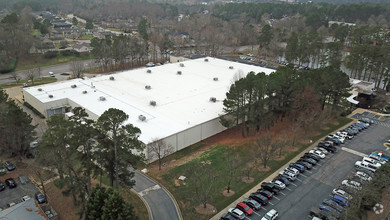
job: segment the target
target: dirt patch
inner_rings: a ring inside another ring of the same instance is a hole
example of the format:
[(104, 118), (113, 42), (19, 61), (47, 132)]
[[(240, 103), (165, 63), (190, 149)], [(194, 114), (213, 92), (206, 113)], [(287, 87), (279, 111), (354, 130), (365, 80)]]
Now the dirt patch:
[(254, 178), (253, 177), (249, 177), (249, 180), (248, 177), (243, 177), (241, 178), (242, 182), (243, 182), (248, 184), (254, 182)]
[(323, 130), (328, 130), (331, 129), (327, 126), (321, 126), (320, 129)]
[(222, 193), (222, 195), (226, 197), (230, 197), (234, 195), (236, 193), (232, 190), (229, 190), (229, 193), (227, 190), (223, 190)]
[(287, 152), (295, 152), (299, 150), (299, 148), (297, 147), (289, 147), (285, 149)]
[(206, 208), (204, 208), (203, 204), (201, 204), (196, 207), (195, 208), (196, 212), (200, 214), (205, 215), (215, 214), (217, 211), (215, 207), (210, 204), (206, 204)]
[(272, 169), (268, 166), (264, 167), (263, 165), (257, 168), (257, 170), (261, 172), (267, 172), (271, 170)]
[(201, 161), (202, 164), (209, 164), (210, 166), (211, 162), (212, 161), (206, 160), (208, 161)]
[(331, 123), (331, 124), (336, 126), (339, 125), (339, 122), (335, 120), (334, 119)]
[(69, 196), (70, 197), (63, 196), (61, 189), (59, 189), (51, 182), (45, 186), (47, 192), (48, 198), (49, 203), (58, 214), (59, 219), (69, 220), (78, 219), (78, 215), (76, 213), (77, 209), (74, 205), (71, 197)]
[(284, 160), (285, 158), (285, 156), (283, 155), (279, 156), (281, 157), (278, 156), (274, 158), (273, 159), (273, 160), (280, 161)]

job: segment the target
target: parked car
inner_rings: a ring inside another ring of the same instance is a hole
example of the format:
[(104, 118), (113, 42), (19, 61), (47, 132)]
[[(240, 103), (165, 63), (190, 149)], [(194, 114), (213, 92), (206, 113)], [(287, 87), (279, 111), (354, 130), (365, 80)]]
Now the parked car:
[(236, 220), (236, 218), (229, 213), (226, 213), (222, 215), (220, 219), (221, 220)]
[(18, 175), (20, 176), (18, 177), (21, 184), (25, 184), (29, 182), (28, 178), (21, 174), (22, 175)]
[(291, 167), (285, 167), (285, 171), (291, 172), (296, 176), (298, 176), (300, 173), (298, 169)]
[(275, 180), (271, 180), (270, 183), (273, 183), (275, 186), (276, 187), (280, 190), (284, 190), (286, 187), (286, 185), (281, 181), (277, 180), (273, 179)]
[(249, 197), (254, 200), (258, 202), (259, 203), (264, 206), (268, 204), (268, 198), (267, 198), (260, 194), (256, 193), (251, 193)]
[(30, 200), (32, 198), (26, 195), (24, 196), (23, 196), (21, 200), (24, 201)]
[(325, 205), (322, 205), (322, 203), (319, 207), (320, 210), (323, 210), (336, 217), (337, 218), (339, 218), (341, 215), (342, 214), (335, 209), (329, 206)]
[(16, 170), (14, 169), (16, 168), (14, 164), (13, 165), (10, 161), (6, 161), (4, 164), (8, 171)]
[(314, 166), (317, 164), (317, 161), (311, 158), (307, 157), (303, 157), (305, 156), (301, 157), (298, 161), (302, 161), (307, 162)]
[(5, 175), (7, 172), (5, 167), (0, 161), (0, 175)]
[(14, 179), (13, 178), (9, 178), (5, 180), (6, 185), (10, 188), (15, 188), (17, 185)]
[(299, 164), (305, 167), (305, 169), (310, 170), (312, 169), (312, 165), (310, 163), (303, 161), (299, 160), (295, 163), (298, 164)]
[(381, 152), (377, 153), (379, 152), (374, 152), (370, 154), (373, 156), (376, 156), (380, 158), (386, 160), (384, 161), (389, 161), (390, 158), (382, 154), (384, 153)]
[(287, 186), (290, 185), (290, 181), (286, 178), (280, 175), (279, 175), (274, 179), (277, 180), (278, 180), (282, 182)]
[(5, 188), (5, 184), (4, 183), (0, 181), (0, 191), (3, 191)]
[(327, 146), (323, 146), (323, 148), (332, 153), (336, 153), (337, 152), (337, 148), (333, 146), (329, 146), (331, 145)]
[(241, 219), (245, 219), (245, 215), (244, 212), (243, 212), (237, 208), (230, 208), (228, 211), (230, 214), (238, 219), (243, 220)]
[(324, 139), (327, 141), (331, 141), (335, 144), (333, 145), (340, 145), (341, 143), (341, 141), (339, 139), (335, 138), (332, 136), (328, 136)]
[(369, 163), (373, 166), (377, 168), (380, 168), (382, 165), (374, 159), (367, 157), (363, 157), (362, 161)]
[(310, 153), (306, 153), (302, 156), (304, 157), (313, 159), (317, 161), (317, 162), (321, 160), (321, 158), (317, 155)]
[(287, 172), (283, 170), (284, 171), (281, 171), (279, 172), (279, 176), (281, 176), (288, 179), (288, 180), (292, 182), (296, 180), (296, 178), (292, 173), (288, 172)]
[(271, 192), (276, 195), (280, 192), (280, 188), (279, 190), (275, 185), (276, 184), (263, 182), (261, 185), (262, 188)]
[(248, 198), (247, 198), (245, 199), (244, 199), (243, 203), (244, 203), (250, 207), (254, 210), (260, 210), (261, 206), (258, 202), (252, 199)]
[(352, 196), (344, 190), (339, 188), (334, 188), (336, 189), (333, 189), (332, 193), (333, 195), (337, 195), (342, 197), (348, 200), (351, 200), (352, 198)]
[(319, 151), (326, 155), (329, 153), (325, 148), (321, 147), (317, 147), (319, 146), (315, 147), (314, 146), (313, 150)]
[(329, 199), (324, 199), (323, 201), (323, 205), (324, 204), (333, 208), (340, 212), (344, 211), (344, 208), (334, 201)]
[(30, 147), (31, 149), (35, 149), (38, 145), (38, 141), (32, 141), (34, 142), (30, 142)]
[(372, 155), (371, 153), (368, 157), (383, 165), (387, 163), (388, 162), (384, 159), (380, 157)]
[(309, 153), (314, 154), (318, 156), (322, 159), (326, 158), (325, 157), (325, 154), (320, 151), (316, 150), (310, 150)]
[(336, 220), (336, 217), (333, 216), (326, 212), (322, 210), (319, 210), (317, 207), (316, 209), (312, 208), (311, 209), (309, 212), (309, 216), (311, 220)]
[(370, 171), (374, 172), (378, 169), (377, 168), (369, 163), (368, 163), (364, 161), (359, 161), (355, 162), (355, 167), (358, 167), (366, 169)]
[(261, 220), (274, 220), (278, 218), (278, 213), (275, 209), (271, 209), (273, 210), (268, 211)]
[(46, 202), (46, 198), (45, 197), (42, 193), (38, 192), (35, 194), (35, 199), (37, 200), (39, 204), (45, 203)]
[(145, 66), (148, 67), (154, 67), (156, 65), (152, 62), (147, 63)]
[(355, 174), (355, 176), (359, 177), (361, 180), (366, 181), (371, 181), (372, 179), (372, 177), (371, 177), (367, 174), (361, 171), (357, 171)]
[(54, 72), (49, 72), (49, 76), (51, 77), (55, 77), (55, 76)]
[(298, 163), (290, 163), (289, 166), (299, 170), (300, 173), (303, 173), (305, 170), (305, 166), (302, 165)]
[(245, 213), (245, 215), (248, 215), (249, 216), (253, 214), (253, 211), (249, 206), (242, 202), (239, 202), (236, 206), (236, 208), (240, 209), (241, 211)]
[(370, 125), (374, 123), (374, 121), (368, 118), (363, 118), (360, 120), (366, 123), (369, 123)]
[(345, 138), (342, 137), (335, 134), (332, 134), (327, 137), (331, 137), (334, 138), (340, 141), (340, 144), (344, 144), (345, 142)]
[(362, 188), (361, 184), (359, 182), (352, 180), (343, 180), (341, 184), (348, 187), (359, 190)]
[(268, 198), (269, 200), (273, 198), (273, 193), (267, 190), (260, 188), (262, 189), (259, 189), (255, 192), (258, 193)]
[(373, 177), (374, 176), (374, 172), (371, 171), (365, 168), (359, 167), (355, 167), (356, 172), (357, 171), (360, 171), (366, 173), (368, 176)]
[(344, 207), (348, 206), (348, 200), (343, 197), (336, 195), (335, 194), (332, 198), (332, 200), (339, 204), (340, 205)]

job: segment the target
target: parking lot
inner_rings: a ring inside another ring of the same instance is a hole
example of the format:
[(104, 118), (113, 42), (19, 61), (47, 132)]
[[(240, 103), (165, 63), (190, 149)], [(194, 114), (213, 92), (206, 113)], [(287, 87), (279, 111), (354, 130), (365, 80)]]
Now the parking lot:
[(307, 219), (309, 211), (311, 207), (317, 207), (321, 204), (323, 199), (330, 199), (332, 190), (340, 185), (343, 180), (348, 178), (352, 173), (356, 161), (361, 159), (364, 155), (369, 155), (371, 152), (381, 150), (389, 155), (390, 151), (383, 145), (390, 137), (390, 126), (376, 120), (369, 128), (362, 131), (351, 140), (346, 140), (345, 144), (338, 146), (338, 152), (334, 154), (329, 153), (326, 158), (321, 160), (312, 170), (308, 170), (298, 176), (296, 180), (272, 199), (270, 201), (268, 205), (263, 207), (251, 216), (245, 217), (248, 219), (261, 219), (267, 211), (274, 209), (279, 212), (279, 219)]
[(16, 204), (22, 201), (22, 197), (27, 195), (28, 196), (32, 198), (34, 198), (35, 193), (39, 191), (38, 190), (35, 186), (35, 185), (31, 183), (31, 181), (25, 184), (21, 184), (21, 183), (17, 177), (18, 175), (16, 174), (17, 170), (16, 168), (16, 170), (9, 172), (6, 174), (2, 176), (0, 176), (0, 181), (4, 183), (7, 178), (13, 177), (17, 184), (17, 187), (15, 188), (10, 189), (10, 188), (6, 186), (6, 189), (0, 192), (0, 208), (3, 209), (7, 208), (7, 204), (11, 203), (15, 203)]

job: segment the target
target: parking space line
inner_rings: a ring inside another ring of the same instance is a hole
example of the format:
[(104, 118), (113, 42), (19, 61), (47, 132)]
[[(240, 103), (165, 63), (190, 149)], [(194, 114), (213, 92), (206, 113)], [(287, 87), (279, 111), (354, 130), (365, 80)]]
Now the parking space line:
[(256, 212), (252, 212), (255, 214), (259, 216), (262, 216)]
[(268, 210), (263, 207), (260, 207), (264, 210), (266, 211)]
[(281, 192), (279, 192), (283, 195), (287, 195), (285, 193)]
[(312, 169), (319, 169), (317, 168), (313, 166)]
[(306, 170), (306, 172), (312, 173), (312, 171)]
[(303, 181), (297, 178), (295, 179), (301, 182)]
[(277, 197), (275, 196), (272, 198), (274, 198), (280, 201), (281, 200)]
[(322, 166), (320, 163), (317, 163), (317, 165)]
[(297, 185), (291, 182), (289, 183), (297, 187)]
[(269, 202), (269, 204), (274, 205), (273, 203)]
[(306, 178), (309, 177), (301, 173), (300, 175), (306, 177)]
[(342, 147), (341, 146), (341, 150), (343, 150), (356, 155), (359, 156), (363, 157), (367, 157), (368, 155), (365, 154), (351, 149), (350, 148)]
[[(287, 190), (292, 191), (292, 190), (286, 187)], [(295, 184), (295, 186), (296, 186), (296, 185)]]

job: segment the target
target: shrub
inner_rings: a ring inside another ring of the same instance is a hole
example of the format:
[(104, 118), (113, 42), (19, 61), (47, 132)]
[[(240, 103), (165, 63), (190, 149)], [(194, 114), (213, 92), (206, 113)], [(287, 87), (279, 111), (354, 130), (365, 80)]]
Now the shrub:
[(53, 180), (55, 181), (53, 182), (56, 187), (60, 189), (62, 189), (64, 187), (65, 183), (66, 182), (62, 179), (55, 179), (57, 180)]
[(56, 57), (58, 56), (58, 52), (56, 51), (46, 51), (48, 52), (44, 53), (43, 57), (47, 59), (57, 58)]
[(72, 55), (76, 56), (80, 56), (80, 53), (74, 50), (63, 50), (65, 51), (61, 51), (60, 54), (63, 56), (72, 56)]

